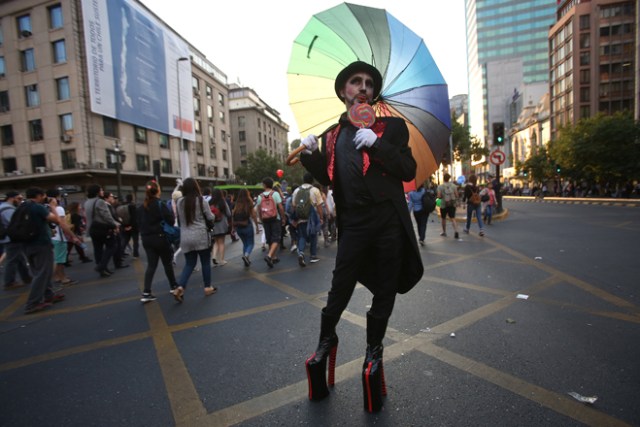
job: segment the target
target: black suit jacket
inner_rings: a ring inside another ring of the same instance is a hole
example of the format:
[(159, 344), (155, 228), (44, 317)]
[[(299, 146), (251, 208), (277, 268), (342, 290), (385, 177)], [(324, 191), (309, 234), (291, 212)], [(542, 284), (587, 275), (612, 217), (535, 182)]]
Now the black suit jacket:
[[(385, 123), (384, 133), (369, 150), (370, 165), (364, 178), (365, 183), (375, 203), (383, 202), (388, 200), (392, 202), (403, 225), (405, 232), (401, 237), (404, 241), (404, 250), (398, 255), (403, 257), (402, 268), (397, 289), (397, 293), (406, 293), (420, 280), (424, 271), (404, 192), (403, 181), (410, 181), (415, 178), (416, 164), (408, 144), (409, 134), (406, 124), (403, 119), (392, 117), (386, 117), (376, 119)], [(340, 189), (339, 181), (340, 177), (334, 175), (332, 182), (327, 171), (328, 161), (326, 136), (337, 124), (323, 133), (321, 150), (317, 150), (309, 154), (302, 154), (300, 158), (303, 165), (320, 184), (333, 186), (333, 194), (336, 206), (338, 228), (340, 228), (340, 212), (344, 209), (345, 201)], [(362, 284), (374, 283), (378, 276), (377, 269), (385, 266), (368, 266), (362, 269), (358, 279)], [(353, 126), (343, 117), (340, 122), (340, 133), (347, 126)], [(337, 142), (341, 138), (338, 134)]]

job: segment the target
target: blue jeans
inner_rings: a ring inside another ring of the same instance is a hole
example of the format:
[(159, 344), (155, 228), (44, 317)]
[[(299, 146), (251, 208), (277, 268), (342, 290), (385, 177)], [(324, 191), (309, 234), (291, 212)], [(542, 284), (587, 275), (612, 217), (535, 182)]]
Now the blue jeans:
[(478, 225), (481, 232), (483, 229), (483, 225), (481, 211), (481, 205), (476, 206), (470, 205), (472, 204), (467, 204), (467, 209), (466, 230), (470, 230), (471, 221), (472, 219), (472, 215), (476, 214), (475, 215), (477, 219)]
[(298, 243), (297, 245), (299, 254), (304, 254), (307, 240), (310, 245), (311, 256), (314, 257), (317, 255), (317, 245), (318, 235), (314, 233), (309, 236), (308, 229), (308, 222), (302, 222), (297, 226), (298, 234)]
[(198, 258), (200, 258), (204, 287), (211, 287), (211, 262), (210, 260), (211, 250), (208, 248), (198, 251), (191, 251), (184, 254), (186, 263), (178, 281), (178, 285), (185, 289), (186, 289), (188, 281), (196, 265)]
[(485, 209), (485, 214), (487, 222), (487, 224), (491, 224), (492, 218), (492, 210), (493, 212), (492, 206), (488, 204)]
[(253, 225), (250, 221), (247, 226), (240, 227), (236, 226), (236, 231), (243, 244), (243, 255), (248, 256), (252, 253), (254, 246), (255, 237)]

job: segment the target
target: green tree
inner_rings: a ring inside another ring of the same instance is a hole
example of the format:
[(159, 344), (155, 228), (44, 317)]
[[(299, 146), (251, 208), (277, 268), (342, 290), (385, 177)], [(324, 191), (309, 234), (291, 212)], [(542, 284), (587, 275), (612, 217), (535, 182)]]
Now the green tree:
[[(300, 162), (298, 162), (292, 166), (286, 166), (283, 168), (284, 172), (284, 177), (289, 185), (295, 184), (302, 185), (302, 179), (304, 174), (306, 170)], [(297, 139), (291, 142), (291, 152), (300, 146), (301, 140)]]
[(246, 164), (237, 168), (235, 171), (237, 177), (248, 184), (256, 184), (261, 183), (263, 178), (267, 177), (271, 177), (275, 180), (279, 179), (276, 174), (278, 169), (284, 169), (284, 166), (281, 161), (274, 157), (269, 155), (264, 149), (258, 149), (256, 152), (248, 154)]
[(516, 162), (516, 173), (524, 175), (526, 172), (527, 179), (530, 179), (537, 183), (542, 184), (555, 176), (555, 170), (553, 162), (549, 160), (549, 155), (546, 148), (542, 147), (532, 154), (523, 162)]
[(469, 126), (464, 126), (457, 121), (452, 114), (452, 146), (455, 160), (466, 162), (473, 160), (477, 161), (481, 160), (482, 156), (487, 156), (489, 153), (489, 149), (483, 146), (480, 140), (475, 136), (470, 135)]
[(627, 181), (640, 177), (640, 126), (633, 119), (630, 113), (618, 113), (608, 116), (600, 114), (594, 117), (582, 119), (573, 126), (560, 129), (558, 138), (550, 143), (549, 150), (550, 155), (560, 167), (561, 175), (579, 180), (585, 180), (591, 183), (610, 184), (621, 184)]

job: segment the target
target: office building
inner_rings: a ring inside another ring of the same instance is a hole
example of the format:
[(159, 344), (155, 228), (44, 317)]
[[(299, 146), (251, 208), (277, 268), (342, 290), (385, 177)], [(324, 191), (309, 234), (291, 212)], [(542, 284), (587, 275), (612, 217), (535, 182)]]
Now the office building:
[[(536, 104), (548, 88), (549, 71), (548, 48), (548, 29), (555, 22), (556, 0), (466, 0), (467, 53), (469, 86), (469, 117), (471, 132), (491, 148), (493, 123), (504, 123), (507, 130), (517, 118), (520, 111), (509, 111), (515, 94), (524, 95), (521, 105)], [(487, 161), (475, 165), (477, 173), (490, 171)]]
[(636, 106), (638, 101), (637, 80), (637, 5), (636, 1), (602, 0), (583, 1), (577, 0), (565, 0), (560, 4), (557, 12), (558, 20), (549, 31), (551, 116), (552, 137), (556, 135), (560, 127), (575, 123), (580, 119), (594, 116), (599, 113), (610, 114), (620, 111), (630, 111), (637, 115)]

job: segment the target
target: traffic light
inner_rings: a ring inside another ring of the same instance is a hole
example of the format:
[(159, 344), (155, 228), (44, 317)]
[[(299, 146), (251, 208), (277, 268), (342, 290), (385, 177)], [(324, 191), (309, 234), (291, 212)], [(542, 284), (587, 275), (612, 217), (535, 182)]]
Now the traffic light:
[(504, 143), (504, 123), (502, 122), (494, 122), (492, 127), (493, 133), (493, 144), (496, 145), (503, 145)]
[(561, 169), (560, 165), (558, 165), (556, 164), (555, 170), (556, 168), (556, 173), (558, 173), (558, 175), (561, 171)]

